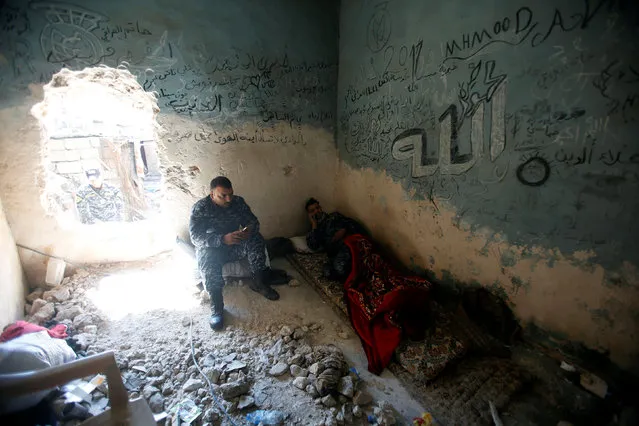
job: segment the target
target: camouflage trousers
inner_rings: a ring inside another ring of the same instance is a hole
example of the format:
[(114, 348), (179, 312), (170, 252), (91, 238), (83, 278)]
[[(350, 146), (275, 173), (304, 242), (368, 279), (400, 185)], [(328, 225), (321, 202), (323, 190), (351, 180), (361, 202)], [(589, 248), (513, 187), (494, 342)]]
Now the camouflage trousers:
[(266, 269), (266, 256), (265, 241), (261, 234), (256, 233), (246, 240), (237, 245), (226, 246), (225, 244), (218, 248), (205, 248), (197, 250), (197, 256), (198, 268), (206, 289), (212, 297), (215, 290), (221, 290), (224, 285), (224, 281), (222, 275), (222, 269), (224, 264), (236, 261), (242, 259), (247, 259), (249, 265), (250, 271), (254, 274)]

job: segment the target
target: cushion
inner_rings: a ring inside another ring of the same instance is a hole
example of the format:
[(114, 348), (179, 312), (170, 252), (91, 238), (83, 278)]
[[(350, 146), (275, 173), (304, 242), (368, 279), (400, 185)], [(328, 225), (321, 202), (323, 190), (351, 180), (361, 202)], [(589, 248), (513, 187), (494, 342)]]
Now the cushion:
[(296, 252), (299, 253), (314, 253), (314, 251), (309, 248), (307, 243), (306, 236), (296, 236), (291, 238), (290, 237), (291, 243), (292, 242)]

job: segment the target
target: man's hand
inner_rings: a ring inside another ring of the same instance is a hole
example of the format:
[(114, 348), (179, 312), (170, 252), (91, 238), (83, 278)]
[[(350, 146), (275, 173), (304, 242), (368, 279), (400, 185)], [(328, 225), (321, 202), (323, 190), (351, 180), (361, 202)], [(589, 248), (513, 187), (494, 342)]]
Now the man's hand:
[(223, 243), (226, 245), (235, 245), (239, 244), (243, 241), (248, 238), (249, 234), (249, 230), (248, 229), (244, 231), (237, 231), (226, 234), (223, 238)]
[(346, 233), (346, 229), (341, 229), (335, 233), (332, 239), (333, 244), (335, 242), (343, 239)]
[(308, 214), (308, 216), (312, 226), (312, 229), (316, 229), (317, 227), (317, 222), (313, 214)]

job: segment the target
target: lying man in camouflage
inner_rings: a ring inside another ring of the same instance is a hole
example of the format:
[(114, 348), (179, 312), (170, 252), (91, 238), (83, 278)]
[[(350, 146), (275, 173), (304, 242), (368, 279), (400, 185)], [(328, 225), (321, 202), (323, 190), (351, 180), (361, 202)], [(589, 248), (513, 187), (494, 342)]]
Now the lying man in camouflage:
[(210, 195), (200, 200), (193, 206), (190, 219), (190, 238), (196, 249), (198, 267), (206, 288), (211, 298), (211, 317), (209, 322), (214, 331), (223, 328), (223, 287), (222, 266), (245, 257), (248, 261), (253, 278), (248, 287), (271, 300), (279, 300), (279, 294), (268, 285), (269, 271), (266, 265), (266, 256), (265, 241), (259, 231), (260, 223), (242, 197), (234, 196), (231, 182), (225, 177), (220, 176), (211, 181)]
[(93, 224), (101, 222), (113, 222), (122, 220), (123, 199), (120, 190), (110, 185), (102, 180), (99, 169), (90, 169), (85, 172), (90, 184), (80, 190), (76, 195), (76, 204), (81, 222), (87, 224)]

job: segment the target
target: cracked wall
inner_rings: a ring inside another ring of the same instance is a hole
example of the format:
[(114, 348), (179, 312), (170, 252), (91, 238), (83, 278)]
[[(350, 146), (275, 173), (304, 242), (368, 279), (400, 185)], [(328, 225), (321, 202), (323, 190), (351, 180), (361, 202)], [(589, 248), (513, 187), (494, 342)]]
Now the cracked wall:
[(549, 1), (532, 3), (498, 1), (424, 3), (410, 0), (386, 1), (357, 1), (341, 3), (337, 146), (342, 160), (338, 181), (338, 207), (368, 224), (376, 236), (416, 270), (431, 269), (439, 281), (457, 286), (481, 285), (506, 298), (521, 321), (610, 356), (619, 365), (639, 373), (637, 336), (639, 325), (636, 309), (639, 299), (637, 224), (639, 177), (639, 115), (638, 8), (630, 2), (599, 0), (567, 1), (558, 6)]

